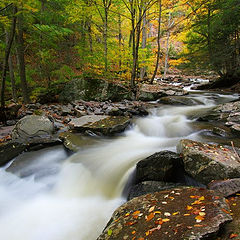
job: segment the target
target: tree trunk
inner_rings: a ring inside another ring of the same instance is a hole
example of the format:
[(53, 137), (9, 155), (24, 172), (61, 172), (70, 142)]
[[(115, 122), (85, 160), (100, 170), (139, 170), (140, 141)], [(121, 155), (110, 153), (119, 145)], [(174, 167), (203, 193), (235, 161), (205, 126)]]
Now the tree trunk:
[[(14, 102), (17, 102), (16, 86), (15, 80), (14, 69), (13, 64), (11, 50), (9, 55), (8, 62), (9, 73), (11, 81), (12, 95), (12, 99), (13, 97)], [(9, 37), (9, 32), (6, 31), (5, 34), (6, 32), (6, 45), (7, 45), (10, 39), (9, 40), (10, 35)]]
[(136, 39), (135, 34), (136, 36), (135, 25), (135, 12), (133, 9), (131, 18), (132, 28), (132, 32), (131, 30), (132, 34), (131, 33), (132, 37), (132, 53), (133, 61), (132, 65), (131, 80), (130, 84), (131, 86), (132, 91), (135, 92), (135, 86), (136, 70), (137, 61), (136, 58), (136, 52), (135, 54), (136, 48)]
[(166, 79), (166, 75), (168, 71), (168, 63), (169, 47), (170, 32), (171, 20), (171, 13), (169, 13), (168, 27), (167, 36), (166, 52), (165, 56), (165, 60), (164, 75), (164, 79)]
[(150, 83), (152, 84), (154, 80), (157, 73), (160, 57), (160, 50), (161, 46), (160, 46), (161, 30), (161, 25), (162, 9), (162, 4), (161, 0), (159, 0), (159, 10), (158, 25), (158, 29), (157, 44), (158, 45), (157, 56), (156, 63), (153, 75), (152, 76)]
[[(142, 49), (145, 49), (146, 47), (147, 34), (146, 21), (146, 11), (143, 16), (142, 32)], [(147, 68), (148, 67), (144, 66), (140, 69), (140, 79), (143, 80), (144, 80), (145, 76), (146, 78), (146, 72)], [(145, 61), (141, 62), (144, 64), (145, 64)], [(145, 54), (144, 55), (145, 57)]]
[(16, 25), (16, 19), (17, 7), (14, 6), (13, 9), (13, 16), (12, 21), (11, 28), (7, 43), (5, 51), (5, 55), (3, 65), (2, 81), (1, 90), (1, 108), (0, 115), (5, 115), (4, 113), (5, 101), (4, 97), (5, 89), (6, 78), (7, 74), (8, 64), (9, 57), (12, 45), (15, 33)]
[(28, 103), (30, 102), (29, 98), (28, 89), (26, 78), (25, 62), (24, 55), (24, 48), (23, 29), (23, 17), (22, 13), (17, 16), (17, 29), (18, 31), (16, 39), (17, 39), (17, 55), (19, 67), (19, 74), (21, 82), (21, 86), (22, 90), (23, 98), (24, 103)]
[(108, 70), (108, 47), (107, 43), (108, 33), (108, 10), (105, 6), (105, 12), (104, 27), (103, 33), (104, 47), (104, 56), (105, 72), (109, 71)]
[(121, 16), (119, 12), (118, 17), (118, 37), (119, 53), (119, 70), (121, 70), (122, 60), (121, 62), (122, 54), (121, 45), (122, 35), (121, 20)]

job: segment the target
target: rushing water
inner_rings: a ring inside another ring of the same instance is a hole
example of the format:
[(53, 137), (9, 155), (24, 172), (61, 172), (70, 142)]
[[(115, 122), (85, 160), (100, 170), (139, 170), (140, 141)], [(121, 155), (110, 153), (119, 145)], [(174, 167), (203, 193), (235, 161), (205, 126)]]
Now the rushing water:
[(125, 184), (136, 163), (155, 152), (168, 149), (174, 151), (177, 143), (183, 138), (201, 140), (199, 132), (191, 128), (191, 124), (194, 120), (194, 116), (199, 112), (203, 112), (217, 103), (233, 100), (238, 96), (194, 94), (192, 98), (197, 98), (202, 104), (191, 107), (182, 107), (166, 106), (152, 109), (149, 117), (137, 119), (133, 127), (127, 131), (119, 138), (110, 140), (103, 139), (101, 143), (87, 148), (75, 154), (68, 158), (62, 147), (55, 147), (32, 153), (28, 153), (19, 157), (16, 161), (24, 159), (26, 163), (21, 166), (19, 170), (15, 170), (13, 174), (7, 171), (7, 166), (0, 171), (0, 239), (8, 240), (94, 240), (101, 233), (114, 210), (125, 201), (121, 195)]

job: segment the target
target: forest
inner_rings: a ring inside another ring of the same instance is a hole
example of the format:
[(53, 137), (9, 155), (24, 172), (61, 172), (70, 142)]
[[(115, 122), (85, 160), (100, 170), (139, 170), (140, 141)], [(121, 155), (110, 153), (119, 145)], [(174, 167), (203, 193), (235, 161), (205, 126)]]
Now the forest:
[(0, 35), (1, 107), (4, 108), (6, 101), (12, 99), (16, 102), (27, 103), (37, 101), (39, 95), (48, 95), (50, 91), (57, 95), (62, 85), (74, 78), (79, 77), (99, 78), (109, 81), (116, 81), (124, 84), (134, 92), (143, 80), (152, 83), (156, 77), (165, 78), (167, 73), (180, 73), (184, 72), (216, 74), (229, 82), (238, 82), (240, 73), (240, 42), (239, 38), (240, 26), (240, 0), (183, 0), (179, 1), (155, 0), (21, 0), (12, 1), (3, 0), (0, 4)]

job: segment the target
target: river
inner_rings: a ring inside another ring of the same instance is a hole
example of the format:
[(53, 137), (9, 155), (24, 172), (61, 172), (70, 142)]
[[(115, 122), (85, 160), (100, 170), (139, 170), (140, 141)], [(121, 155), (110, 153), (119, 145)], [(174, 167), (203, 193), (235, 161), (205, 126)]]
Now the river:
[(103, 139), (98, 143), (68, 157), (62, 146), (48, 148), (40, 151), (22, 154), (19, 158), (27, 162), (14, 175), (6, 170), (11, 163), (1, 169), (0, 174), (0, 239), (7, 240), (95, 240), (106, 225), (114, 210), (126, 200), (121, 195), (128, 178), (138, 161), (156, 152), (163, 150), (169, 150), (176, 151), (176, 146), (180, 139), (185, 138), (201, 141), (205, 141), (202, 129), (193, 128), (196, 116), (219, 103), (231, 101), (239, 97), (235, 95), (225, 95), (214, 93), (200, 93), (196, 92), (189, 96), (196, 99), (202, 103), (196, 106), (161, 106), (151, 109), (151, 113), (148, 117), (136, 119), (132, 128), (127, 130), (122, 136), (112, 139)]

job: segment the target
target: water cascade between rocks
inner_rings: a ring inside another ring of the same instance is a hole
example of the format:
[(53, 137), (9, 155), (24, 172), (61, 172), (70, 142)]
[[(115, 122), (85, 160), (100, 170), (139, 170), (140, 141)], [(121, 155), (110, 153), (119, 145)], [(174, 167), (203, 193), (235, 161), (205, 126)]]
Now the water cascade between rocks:
[(238, 96), (203, 93), (193, 93), (190, 97), (201, 103), (195, 106), (161, 106), (153, 109), (148, 117), (136, 119), (135, 124), (120, 137), (112, 139), (103, 139), (100, 143), (82, 150), (68, 158), (62, 147), (54, 147), (30, 153), (25, 153), (22, 157), (31, 161), (14, 174), (6, 170), (8, 165), (1, 169), (0, 174), (0, 239), (9, 240), (92, 240), (97, 238), (106, 225), (113, 211), (125, 201), (122, 192), (131, 172), (138, 161), (156, 152), (163, 150), (176, 151), (176, 146), (180, 139), (184, 138), (201, 141), (203, 137), (200, 130), (194, 129), (193, 124), (195, 120), (200, 114), (216, 104), (233, 100)]

